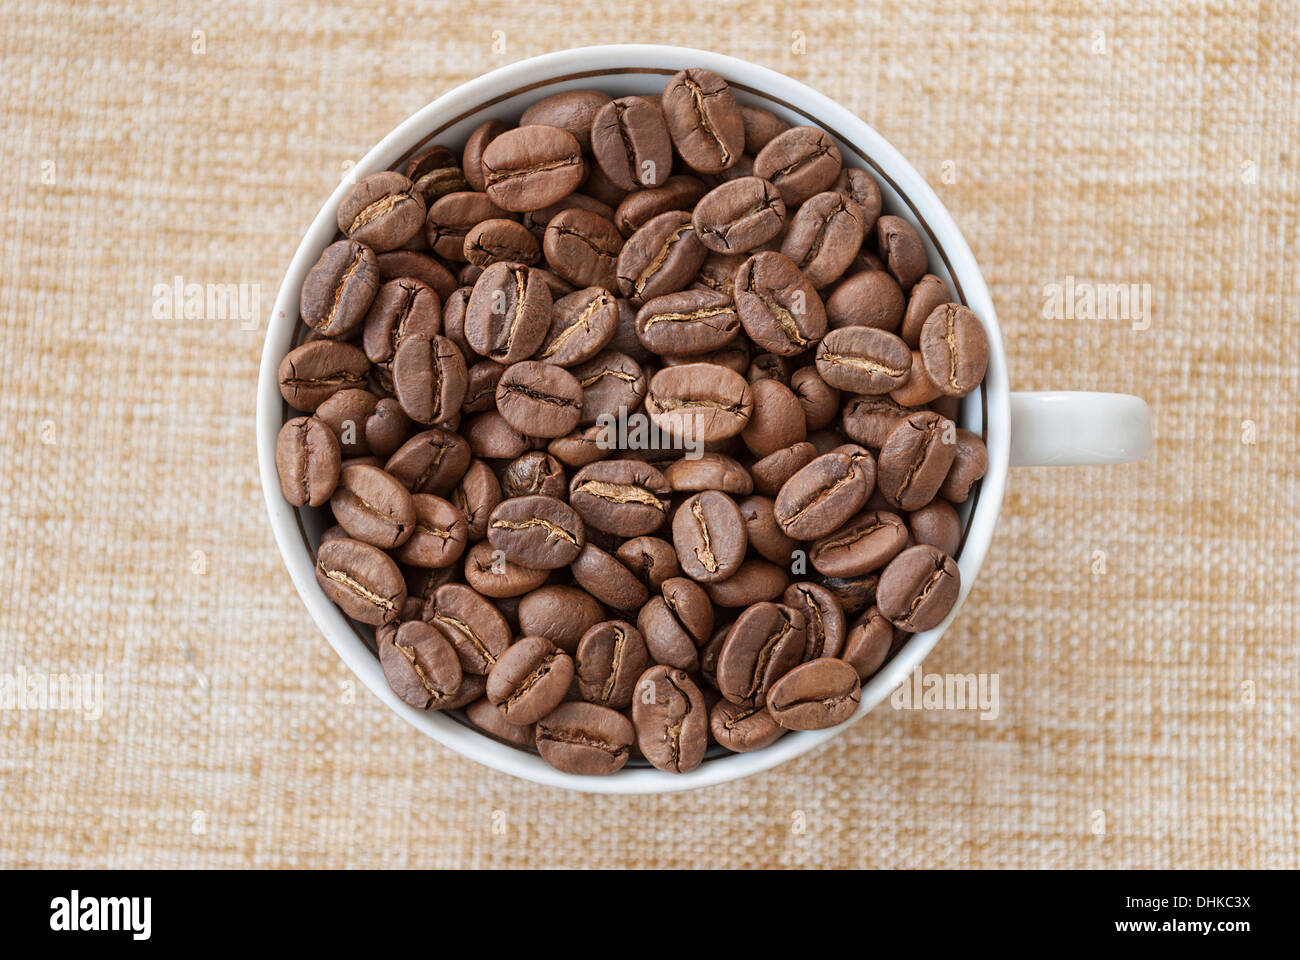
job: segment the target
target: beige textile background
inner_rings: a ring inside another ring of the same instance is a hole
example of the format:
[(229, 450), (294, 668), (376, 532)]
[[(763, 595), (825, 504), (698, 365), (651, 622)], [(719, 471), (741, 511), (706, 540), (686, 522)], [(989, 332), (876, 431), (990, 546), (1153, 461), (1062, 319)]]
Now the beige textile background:
[[(1300, 12), (1290, 0), (1267, 2), (770, 2), (521, 4), (512, 0), (313, 4), (4, 2), (0, 3), (1, 152), (7, 183), (0, 256), (1, 535), (0, 675), (103, 674), (103, 712), (0, 709), (0, 867), (31, 866), (906, 866), (1298, 866), (1297, 408), (1300, 347), (1296, 222), (1300, 206)], [(666, 798), (593, 798), (533, 786), (478, 767), (423, 738), (361, 689), (315, 629), (278, 558), (265, 516), (254, 454), (254, 388), (266, 314), (299, 236), (346, 167), (400, 120), (452, 86), (503, 62), (566, 47), (613, 41), (677, 42), (718, 50), (783, 71), (844, 103), (884, 133), (937, 188), (985, 269), (1004, 331), (1015, 387), (1138, 391), (1152, 402), (1158, 451), (1142, 466), (1014, 471), (995, 543), (961, 618), (926, 664), (928, 672), (998, 674), (1001, 715), (881, 708), (819, 752), (744, 782)], [(1150, 285), (1150, 322), (1044, 318), (1044, 289), (1067, 281)], [(173, 281), (259, 285), (260, 320), (155, 318), (153, 288)]]

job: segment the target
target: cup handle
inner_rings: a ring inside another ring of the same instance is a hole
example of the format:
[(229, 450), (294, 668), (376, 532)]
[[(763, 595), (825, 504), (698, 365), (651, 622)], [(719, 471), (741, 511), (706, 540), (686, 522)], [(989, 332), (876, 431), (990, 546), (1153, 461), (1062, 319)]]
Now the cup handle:
[(1113, 393), (1048, 391), (1044, 392), (1011, 392), (1010, 397), (1010, 466), (1077, 465), (1112, 464), (1139, 461), (1149, 457), (1153, 444), (1150, 411), (1146, 402), (1139, 397)]

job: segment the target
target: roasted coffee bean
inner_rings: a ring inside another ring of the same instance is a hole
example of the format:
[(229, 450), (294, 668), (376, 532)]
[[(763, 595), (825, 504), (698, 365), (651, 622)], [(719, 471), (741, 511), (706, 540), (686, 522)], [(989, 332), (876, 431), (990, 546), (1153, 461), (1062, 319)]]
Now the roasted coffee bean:
[(500, 707), (484, 697), (477, 700), (466, 708), (466, 718), (477, 727), (494, 737), (522, 747), (532, 747), (535, 743), (535, 724), (513, 724), (508, 721)]
[(506, 421), (496, 410), (475, 416), (465, 425), (462, 431), (472, 453), (476, 456), (488, 459), (515, 459), (534, 447), (533, 441)]
[(588, 171), (587, 178), (583, 185), (583, 192), (615, 209), (627, 195), (626, 191), (612, 183), (596, 163), (591, 163), (587, 165)]
[(475, 363), (480, 357), (470, 346), (465, 336), (465, 323), (467, 306), (472, 293), (472, 287), (461, 287), (454, 291), (452, 295), (444, 301), (443, 316), (443, 335), (454, 342), (461, 351), (468, 365)]
[(422, 621), (416, 620), (382, 630), (377, 640), (378, 656), (389, 686), (404, 703), (421, 710), (440, 710), (459, 693), (463, 679), (462, 668), (455, 650), (441, 630)]
[(487, 675), (510, 645), (511, 641), (510, 627), (505, 618), (490, 601), (470, 587), (456, 583), (449, 583), (437, 588), (422, 617), (426, 621), (441, 627), (457, 651), (465, 675)]
[(429, 425), (447, 422), (458, 414), (466, 394), (468, 376), (465, 361), (460, 351), (450, 339), (442, 336), (412, 336), (403, 340), (397, 348), (392, 363), (392, 378), (395, 393), (404, 413), (418, 423)]
[(696, 177), (685, 175), (670, 176), (661, 186), (649, 189), (637, 190), (627, 195), (613, 214), (612, 221), (623, 236), (628, 237), (650, 220), (663, 213), (674, 210), (690, 211), (707, 191), (705, 184)]
[(790, 386), (791, 378), (796, 369), (796, 361), (790, 357), (784, 357), (769, 353), (764, 353), (754, 357), (746, 375), (751, 384), (763, 379), (773, 379), (788, 387)]
[(912, 632), (921, 632), (939, 625), (955, 605), (960, 589), (960, 572), (954, 558), (929, 545), (917, 545), (902, 552), (887, 565), (881, 575), (877, 592), (877, 603), (882, 614), (898, 628)]
[(603, 442), (607, 432), (605, 427), (590, 426), (554, 440), (547, 446), (546, 450), (568, 467), (577, 469), (609, 456), (612, 450)]
[[(547, 226), (558, 214), (571, 209), (580, 209), (596, 215), (605, 220), (613, 221), (614, 210), (607, 204), (581, 193), (573, 193), (554, 204), (535, 211), (527, 211), (522, 216), (522, 223), (535, 237), (539, 243), (543, 243)], [(555, 280), (562, 284), (569, 283), (553, 273)], [(573, 290), (569, 289), (557, 294), (561, 296)]]
[(729, 254), (709, 253), (697, 274), (692, 289), (707, 289), (722, 293), (728, 296), (734, 296), (736, 274), (740, 267), (748, 258), (745, 254)]
[(505, 719), (514, 724), (536, 723), (561, 704), (575, 674), (572, 658), (543, 637), (522, 637), (506, 651), (489, 673), (486, 691), (489, 700), (502, 708)]
[(745, 345), (737, 341), (734, 342), (719, 350), (708, 353), (680, 357), (668, 355), (659, 358), (665, 367), (682, 366), (688, 364), (711, 364), (734, 372), (744, 378), (750, 363), (750, 351)]
[(794, 393), (778, 380), (764, 379), (754, 383), (751, 388), (753, 399), (753, 413), (741, 435), (743, 441), (755, 457), (761, 457), (803, 441), (806, 436), (806, 425), (802, 407)]
[(346, 337), (362, 323), (380, 286), (378, 262), (371, 248), (355, 240), (340, 240), (327, 247), (305, 278), (301, 289), (299, 308), (303, 322), (323, 336), (329, 338)]
[(818, 457), (797, 473), (782, 487), (775, 501), (775, 519), (786, 535), (798, 540), (813, 540), (827, 535), (842, 525), (862, 507), (874, 487), (875, 473), (869, 461), (856, 461), (843, 453), (830, 453)]
[(465, 320), (465, 336), (471, 348), (479, 355), (509, 365), (532, 356), (541, 344), (550, 326), (552, 302), (550, 291), (536, 271), (521, 264), (496, 263), (486, 268), (475, 285), (466, 307)]
[(716, 670), (718, 657), (732, 626), (735, 622), (729, 621), (716, 627), (709, 641), (699, 650), (700, 667), (699, 674), (709, 687), (711, 695), (717, 695)]
[(626, 540), (615, 552), (615, 556), (652, 591), (659, 590), (665, 580), (681, 575), (680, 566), (673, 545), (658, 537), (642, 536)]
[(870, 174), (860, 169), (844, 168), (830, 189), (843, 195), (858, 205), (862, 212), (862, 220), (864, 235), (872, 230), (882, 210), (882, 199), (878, 184)]
[(708, 711), (699, 688), (684, 671), (659, 664), (646, 670), (637, 682), (633, 696), (632, 718), (640, 751), (655, 768), (675, 773), (685, 773), (695, 768), (702, 762), (707, 745), (708, 731)]
[(741, 110), (745, 136), (744, 151), (749, 154), (755, 155), (774, 138), (789, 128), (789, 124), (782, 120), (773, 113), (765, 109), (751, 106), (742, 106)]
[(470, 704), (483, 698), (486, 687), (486, 678), (479, 675), (467, 675), (463, 677), (460, 691), (442, 707), (442, 711), (449, 711), (458, 710), (466, 707)]
[(276, 463), (282, 494), (291, 505), (296, 507), (309, 506), (316, 507), (328, 502), (339, 481), (341, 457), (340, 446), (334, 432), (323, 422), (313, 417), (297, 417), (285, 422), (278, 433), (276, 447)]
[(876, 246), (889, 271), (896, 279), (905, 293), (910, 291), (919, 279), (925, 274), (927, 262), (924, 246), (919, 235), (911, 224), (897, 216), (881, 216), (876, 223)]
[(368, 176), (357, 182), (338, 206), (337, 219), (339, 230), (351, 240), (379, 252), (392, 250), (402, 246), (419, 232), (426, 215), (425, 199), (406, 176), (392, 171), (382, 171)]
[(673, 142), (684, 163), (700, 173), (716, 174), (732, 166), (739, 160), (745, 145), (745, 129), (740, 107), (725, 80), (714, 72), (699, 67), (678, 72), (669, 81), (662, 95), (662, 110)]
[(734, 752), (746, 752), (770, 746), (787, 731), (773, 720), (765, 707), (743, 706), (723, 699), (714, 704), (710, 712), (710, 730), (715, 740), (725, 748)]
[(627, 96), (608, 102), (595, 113), (590, 132), (591, 152), (602, 170), (612, 183), (624, 190), (658, 187), (668, 179), (672, 168), (672, 145), (662, 111), (649, 101), (637, 96)]
[(706, 353), (720, 349), (735, 338), (740, 329), (739, 321), (730, 297), (723, 294), (705, 290), (687, 290), (647, 300), (636, 315), (635, 326), (637, 336), (650, 352), (662, 355), (685, 356)]
[(815, 195), (800, 206), (791, 221), (781, 246), (781, 253), (794, 261), (813, 288), (821, 289), (839, 278), (853, 261), (863, 240), (862, 208), (841, 194), (831, 190)]
[(556, 273), (577, 287), (600, 286), (614, 293), (618, 288), (618, 263), (625, 242), (617, 228), (605, 217), (578, 206), (559, 211), (547, 224), (543, 241), (543, 248), (547, 262)]
[(727, 637), (718, 658), (717, 677), (719, 691), (727, 701), (748, 706), (762, 706), (773, 683), (801, 662), (806, 642), (806, 631), (803, 613), (782, 604), (763, 602), (754, 605), (741, 614)]
[(650, 382), (645, 401), (646, 410), (657, 427), (674, 436), (700, 443), (710, 443), (736, 436), (744, 429), (753, 413), (753, 396), (749, 385), (741, 375), (714, 364), (702, 363), (689, 363), (660, 370)]
[(956, 433), (955, 452), (954, 460), (939, 490), (941, 496), (954, 503), (964, 502), (968, 498), (972, 485), (985, 475), (988, 465), (988, 458), (986, 446), (980, 437), (968, 430), (958, 429)]
[(724, 580), (735, 573), (744, 559), (748, 544), (743, 520), (735, 503), (725, 494), (712, 490), (695, 494), (683, 503), (673, 519), (673, 540), (684, 572), (697, 581), (708, 583)]
[(480, 192), (484, 191), (486, 184), (486, 174), (482, 165), (483, 154), (489, 144), (510, 128), (500, 119), (489, 119), (479, 126), (469, 135), (462, 156), (462, 168), (472, 190)]
[(649, 665), (649, 656), (640, 631), (627, 621), (605, 621), (594, 626), (585, 633), (578, 646), (576, 656), (577, 681), (582, 698), (588, 702), (621, 710), (631, 706), (634, 688), (641, 675)]
[(852, 577), (873, 571), (882, 567), (905, 547), (908, 541), (908, 530), (902, 518), (887, 511), (868, 511), (813, 544), (808, 555), (810, 563), (820, 573), (833, 577)]
[(941, 395), (927, 405), (927, 408), (954, 422), (960, 418), (963, 404), (962, 399)]
[(636, 731), (631, 721), (616, 710), (595, 704), (578, 701), (562, 704), (536, 724), (536, 745), (541, 757), (554, 767), (566, 773), (588, 775), (608, 775), (616, 772), (625, 765), (636, 739)]
[(506, 366), (491, 360), (482, 360), (470, 367), (467, 372), (465, 396), (461, 408), (461, 415), (489, 411), (495, 409), (495, 391)]
[(540, 124), (534, 124), (506, 131), (491, 141), (483, 151), (482, 164), (486, 193), (493, 202), (510, 211), (535, 210), (554, 203), (571, 193), (582, 183), (585, 171), (581, 148), (574, 136), (561, 128)]
[(985, 374), (989, 351), (987, 337), (980, 321), (972, 311), (962, 305), (950, 303), (935, 309), (924, 323), (920, 340), (920, 348), (928, 375), (943, 394), (955, 397), (965, 396), (978, 386)]
[(438, 588), (453, 581), (457, 573), (453, 567), (435, 568), (423, 568), (406, 565), (400, 567), (406, 583), (408, 596), (401, 620), (422, 619), (427, 620), (433, 609), (433, 596)]
[(880, 450), (879, 465), (879, 489), (889, 505), (909, 511), (918, 509), (931, 501), (940, 489), (954, 460), (956, 452), (956, 428), (952, 422), (932, 411), (922, 411), (908, 415), (891, 431)]
[(925, 274), (913, 287), (908, 298), (901, 326), (901, 336), (910, 348), (915, 349), (919, 347), (922, 328), (926, 320), (935, 310), (949, 302), (949, 295), (945, 284), (940, 278), (931, 274)]
[(877, 607), (872, 606), (850, 629), (841, 658), (853, 667), (863, 682), (875, 674), (884, 663), (894, 643), (897, 632), (893, 626), (883, 615)]
[(822, 379), (815, 366), (807, 366), (795, 371), (791, 378), (791, 388), (797, 395), (804, 413), (806, 430), (810, 433), (823, 429), (833, 421), (840, 411), (840, 392), (829, 385)]
[(432, 338), (442, 333), (440, 301), (437, 294), (425, 284), (412, 278), (404, 277), (387, 282), (381, 287), (364, 320), (362, 345), (368, 358), (372, 363), (385, 365), (391, 363), (400, 344), (410, 337)]
[(823, 657), (802, 664), (780, 678), (768, 691), (767, 710), (776, 722), (787, 729), (800, 730), (816, 730), (834, 726), (850, 718), (860, 703), (860, 683), (856, 670), (843, 660)]
[(352, 618), (371, 625), (395, 622), (400, 617), (406, 598), (405, 580), (395, 562), (379, 548), (358, 540), (341, 538), (322, 543), (318, 551), (315, 568), (316, 579), (326, 596)]
[(827, 333), (827, 323), (824, 305), (816, 290), (791, 259), (780, 252), (766, 251), (755, 254), (744, 261), (736, 273), (733, 291), (737, 312), (749, 338), (765, 351), (781, 356), (793, 356), (809, 349)]
[(538, 359), (563, 367), (572, 367), (596, 357), (611, 340), (617, 330), (619, 315), (615, 297), (604, 287), (592, 286), (563, 297), (553, 303), (550, 327), (542, 346), (537, 355)]
[(865, 610), (876, 601), (876, 591), (880, 577), (876, 572), (852, 577), (838, 578), (822, 575), (818, 576), (818, 582), (832, 592), (840, 603), (846, 617), (853, 617)]
[(746, 607), (764, 601), (771, 601), (779, 598), (790, 582), (786, 569), (763, 560), (751, 558), (745, 561), (733, 576), (724, 581), (707, 584), (706, 591), (715, 605), (730, 608)]
[(434, 428), (412, 436), (389, 459), (383, 469), (397, 479), (412, 493), (429, 493), (443, 497), (452, 490), (468, 470), (471, 458), (470, 447), (463, 438), (452, 432), (441, 428)]
[(492, 201), (488, 194), (481, 192), (467, 191), (447, 194), (433, 203), (428, 210), (424, 226), (426, 241), (434, 253), (446, 260), (465, 261), (465, 240), (471, 229), (480, 222), (493, 219), (509, 219), (512, 215)]
[(618, 611), (636, 611), (646, 603), (649, 595), (646, 588), (627, 567), (611, 554), (588, 541), (579, 557), (570, 567), (577, 583), (597, 600)]
[(920, 351), (913, 350), (911, 364), (907, 378), (904, 383), (890, 392), (890, 397), (904, 407), (922, 407), (942, 395), (939, 388), (935, 385), (925, 368), (924, 359)]
[(342, 468), (338, 485), (330, 499), (330, 506), (337, 520), (353, 538), (384, 549), (392, 549), (405, 543), (415, 530), (416, 512), (410, 493), (400, 482), (383, 470), (372, 466), (355, 465)]
[(506, 498), (540, 495), (565, 500), (568, 494), (568, 483), (561, 464), (555, 457), (542, 451), (534, 451), (525, 454), (509, 464), (501, 475), (501, 488)]
[(755, 490), (762, 495), (770, 497), (777, 495), (786, 482), (805, 466), (818, 456), (816, 448), (809, 442), (803, 441), (775, 451), (752, 464), (750, 468)]
[(482, 541), (470, 548), (466, 554), (464, 568), (466, 582), (475, 590), (485, 596), (499, 599), (517, 597), (536, 589), (547, 580), (549, 570), (531, 568), (510, 561), (488, 541)]
[(807, 661), (822, 657), (838, 657), (845, 641), (846, 624), (843, 610), (835, 594), (821, 585), (809, 582), (799, 582), (790, 585), (783, 594), (782, 601), (785, 605), (802, 612), (805, 621), (806, 639), (803, 660)]
[(518, 610), (519, 627), (522, 634), (544, 637), (569, 654), (574, 654), (583, 635), (590, 629), (605, 619), (604, 609), (598, 601), (584, 590), (575, 587), (547, 584), (527, 594), (520, 599)]
[(434, 145), (409, 160), (404, 170), (405, 174), (425, 201), (426, 206), (447, 193), (470, 190), (470, 186), (455, 155), (446, 147)]
[(826, 300), (826, 311), (829, 324), (832, 329), (849, 326), (865, 326), (897, 333), (901, 325), (905, 308), (905, 298), (896, 280), (888, 273), (882, 270), (856, 272), (841, 282)]
[(691, 492), (713, 490), (732, 495), (745, 496), (752, 491), (754, 483), (748, 471), (735, 459), (719, 453), (704, 453), (697, 459), (683, 458), (669, 465), (663, 474), (674, 492)]
[(617, 417), (621, 409), (630, 415), (641, 407), (648, 388), (646, 378), (639, 364), (625, 354), (606, 350), (590, 360), (571, 369), (583, 390), (582, 425), (594, 424), (604, 413)]
[(956, 510), (947, 500), (936, 498), (920, 509), (911, 512), (908, 517), (908, 527), (916, 544), (929, 544), (936, 547), (945, 553), (955, 556), (960, 546), (962, 535), (961, 523)]
[(838, 430), (832, 428), (822, 430), (809, 434), (809, 442), (813, 444), (818, 456), (837, 451), (838, 447), (842, 446), (843, 436)]
[(892, 430), (907, 416), (922, 411), (905, 408), (887, 395), (851, 397), (842, 410), (842, 424), (845, 435), (861, 444), (878, 449), (882, 447)]
[(662, 526), (667, 516), (668, 505), (665, 498), (669, 491), (668, 483), (661, 472), (648, 464), (629, 459), (599, 461), (584, 467), (575, 474), (570, 484), (570, 503), (588, 525), (600, 531), (623, 537), (632, 537), (650, 534)]
[(385, 284), (395, 279), (408, 278), (423, 283), (436, 293), (441, 303), (445, 304), (457, 287), (456, 277), (445, 267), (434, 258), (418, 251), (402, 249), (379, 254), (377, 258), (380, 280)]
[(617, 279), (620, 293), (638, 305), (656, 297), (682, 290), (690, 283), (702, 265), (708, 252), (697, 237), (690, 212), (673, 210), (656, 216), (629, 237), (619, 253), (617, 264)]
[(802, 126), (788, 129), (771, 140), (756, 156), (754, 162), (754, 174), (770, 182), (779, 190), (787, 208), (794, 208), (815, 195), (827, 190), (834, 184), (842, 169), (841, 153), (827, 133), (812, 127)]
[(427, 494), (416, 494), (411, 497), (415, 509), (416, 521), (411, 536), (395, 555), (400, 562), (415, 566), (433, 568), (449, 567), (460, 559), (467, 545), (469, 534), (468, 526), (464, 516), (454, 504), (440, 497)]
[(786, 208), (779, 192), (770, 182), (756, 177), (744, 177), (723, 183), (701, 198), (693, 211), (693, 220), (700, 242), (710, 250), (720, 253), (740, 253), (754, 250), (780, 234), (785, 224)]
[(464, 475), (451, 494), (451, 501), (461, 512), (466, 521), (469, 541), (476, 541), (485, 538), (487, 523), (490, 515), (502, 498), (502, 491), (497, 477), (488, 465), (480, 460), (473, 460)]
[(817, 347), (816, 366), (819, 374), (826, 383), (838, 389), (855, 394), (883, 394), (895, 389), (906, 381), (911, 365), (911, 353), (899, 337), (886, 331), (862, 326), (850, 326), (830, 331)]
[(663, 583), (660, 595), (653, 596), (641, 609), (638, 615), (638, 624), (653, 661), (693, 672), (698, 666), (698, 649), (708, 640), (713, 630), (714, 619), (713, 606), (705, 591), (693, 581), (682, 577), (673, 577)]
[(498, 262), (533, 264), (540, 256), (540, 247), (537, 240), (524, 225), (514, 220), (504, 219), (489, 219), (476, 224), (466, 235), (463, 250), (464, 259), (473, 265), (483, 267)]
[(594, 90), (570, 90), (544, 98), (529, 106), (520, 117), (521, 126), (544, 124), (562, 128), (572, 135), (584, 151), (591, 150), (591, 129), (593, 120), (599, 111), (612, 101), (606, 93)]
[(568, 504), (552, 497), (534, 495), (506, 499), (494, 510), (488, 524), (487, 537), (492, 546), (501, 552), (509, 562), (536, 569), (551, 570), (566, 566), (575, 560), (585, 542), (584, 526), (579, 516)]
[(576, 378), (568, 371), (553, 364), (531, 360), (510, 364), (499, 380), (496, 391), (496, 408), (510, 425), (529, 436), (548, 438), (563, 436), (577, 427), (581, 416), (583, 400), (583, 390)]

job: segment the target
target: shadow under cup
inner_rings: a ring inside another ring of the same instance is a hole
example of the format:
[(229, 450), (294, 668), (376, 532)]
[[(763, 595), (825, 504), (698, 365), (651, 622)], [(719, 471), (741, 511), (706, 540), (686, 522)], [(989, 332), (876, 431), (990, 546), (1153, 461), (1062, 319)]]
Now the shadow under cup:
[[(390, 169), (400, 170), (409, 158), (436, 143), (453, 150), (458, 156), (472, 131), (488, 119), (499, 119), (513, 126), (527, 107), (544, 97), (574, 89), (594, 88), (613, 96), (659, 94), (676, 70), (663, 68), (624, 68), (573, 73), (519, 87), (472, 107), (431, 132), (392, 163)], [(727, 80), (741, 105), (766, 108), (791, 125), (815, 126), (827, 132), (836, 142), (846, 167), (858, 167), (871, 173), (882, 191), (882, 213), (902, 216), (917, 227), (926, 248), (929, 272), (943, 279), (955, 302), (968, 305), (960, 283), (934, 230), (916, 207), (872, 158), (857, 149), (838, 131), (802, 109), (755, 88)], [(958, 426), (976, 433), (987, 443), (987, 392), (984, 384), (962, 399)], [(298, 508), (294, 510), (303, 545), (314, 558), (323, 531), (332, 524), (324, 508)], [(967, 501), (955, 505), (962, 525), (962, 539), (955, 558), (960, 559), (980, 496), (983, 478), (972, 485)], [(481, 736), (538, 757), (538, 751), (501, 740), (470, 723), (461, 709), (443, 714)], [(372, 653), (377, 653), (373, 628), (345, 617), (356, 636)], [(911, 636), (893, 648), (877, 672), (883, 670), (913, 640)], [(714, 742), (709, 747), (705, 761), (735, 754)], [(307, 331), (305, 325), (298, 321), (290, 346), (300, 344)], [(650, 769), (650, 763), (638, 757), (629, 760), (625, 767)], [(282, 404), (282, 422), (299, 414), (286, 403)], [(810, 736), (793, 731), (784, 737)], [(325, 246), (313, 252), (313, 263)], [(296, 291), (291, 306), (297, 310)]]

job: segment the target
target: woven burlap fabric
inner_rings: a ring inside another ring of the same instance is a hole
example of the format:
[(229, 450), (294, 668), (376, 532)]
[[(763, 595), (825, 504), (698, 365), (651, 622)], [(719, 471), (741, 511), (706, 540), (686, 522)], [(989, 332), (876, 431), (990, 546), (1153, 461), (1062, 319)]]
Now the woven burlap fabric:
[[(102, 675), (102, 710), (0, 709), (0, 867), (647, 866), (1297, 866), (1297, 455), (1297, 265), (1300, 16), (1294, 3), (875, 2), (689, 5), (391, 2), (368, 14), (357, 4), (3, 2), (0, 23), (5, 225), (0, 234), (1, 508), (6, 580), (0, 599), (0, 675)], [(871, 122), (931, 181), (967, 237), (993, 289), (1016, 387), (1139, 392), (1151, 401), (1158, 444), (1151, 462), (1119, 467), (1014, 471), (993, 548), (961, 617), (926, 663), (927, 672), (997, 674), (1001, 713), (881, 708), (818, 752), (743, 782), (683, 795), (626, 799), (582, 796), (534, 786), (481, 768), (420, 736), (358, 685), (312, 624), (281, 563), (265, 518), (254, 452), (254, 389), (267, 313), (300, 234), (348, 165), (415, 108), (487, 68), (549, 50), (619, 40), (687, 43), (747, 58), (811, 84)], [(1046, 290), (1069, 283), (1150, 285), (1150, 318), (1069, 319), (1044, 306)], [(166, 316), (155, 287), (181, 283), (251, 285), (261, 291), (258, 316)]]

